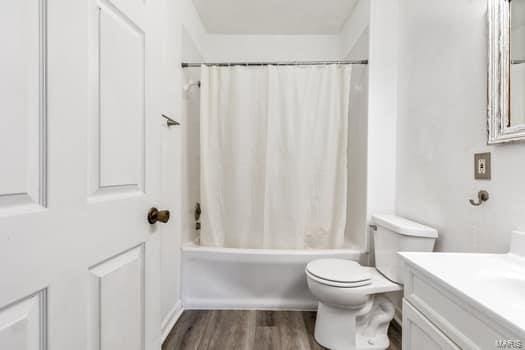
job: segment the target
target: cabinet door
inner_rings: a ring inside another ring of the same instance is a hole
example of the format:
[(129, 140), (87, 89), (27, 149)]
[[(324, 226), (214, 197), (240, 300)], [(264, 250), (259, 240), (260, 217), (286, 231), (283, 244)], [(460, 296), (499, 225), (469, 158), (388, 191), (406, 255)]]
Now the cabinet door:
[(459, 350), (460, 348), (453, 343), (450, 339), (435, 326), (419, 312), (408, 302), (404, 299), (403, 304), (403, 350), (418, 350), (422, 349), (429, 350)]

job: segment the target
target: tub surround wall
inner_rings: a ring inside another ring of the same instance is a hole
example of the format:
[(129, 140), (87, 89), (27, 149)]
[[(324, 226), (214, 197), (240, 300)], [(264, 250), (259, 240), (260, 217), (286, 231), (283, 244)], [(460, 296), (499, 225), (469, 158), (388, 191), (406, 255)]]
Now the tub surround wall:
[[(195, 227), (194, 211), (196, 203), (200, 201), (200, 141), (199, 137), (200, 133), (200, 88), (194, 86), (187, 92), (183, 92), (182, 107), (182, 122), (180, 128), (181, 132), (181, 151), (182, 155), (181, 159), (180, 170), (182, 173), (182, 181), (183, 185), (179, 194), (182, 198), (181, 215), (182, 234), (181, 238), (183, 243), (194, 241), (198, 236), (198, 232)], [(183, 29), (183, 60), (188, 62), (205, 60), (199, 48), (198, 44), (195, 42), (186, 28)], [(200, 81), (200, 68), (188, 68), (182, 70), (184, 79), (183, 85), (191, 81)]]
[[(491, 252), (500, 253), (508, 250), (511, 230), (525, 229), (525, 180), (524, 144), (515, 144), (487, 146), (486, 120), (487, 96), (487, 34), (486, 1), (448, 0), (425, 2), (414, 0), (401, 0), (400, 60), (399, 73), (399, 106), (397, 176), (397, 214), (419, 220), (438, 229), (440, 237), (436, 246), (439, 251)], [(493, 181), (475, 181), (473, 171), (473, 153), (492, 151)], [(481, 207), (473, 207), (467, 202), (481, 189), (489, 190), (492, 198)]]

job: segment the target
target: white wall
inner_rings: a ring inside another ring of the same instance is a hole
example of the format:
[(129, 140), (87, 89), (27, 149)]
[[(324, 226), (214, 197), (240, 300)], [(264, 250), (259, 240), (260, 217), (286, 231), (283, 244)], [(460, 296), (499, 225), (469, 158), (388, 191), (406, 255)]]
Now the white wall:
[[(197, 87), (193, 87), (186, 93), (183, 92), (183, 98), (182, 103), (183, 111), (181, 115), (181, 159), (180, 170), (182, 174), (182, 186), (180, 194), (182, 199), (181, 210), (182, 231), (181, 238), (183, 243), (193, 241), (197, 238), (198, 234), (195, 228), (194, 211), (196, 203), (200, 201), (200, 93), (200, 89)], [(199, 46), (193, 39), (185, 27), (183, 30), (183, 47), (182, 51), (183, 61), (188, 62), (202, 62), (204, 58)], [(183, 70), (183, 81), (181, 87), (191, 81), (200, 81), (200, 68), (187, 68)]]
[[(352, 71), (352, 77), (349, 110), (348, 139), (348, 189), (347, 220), (345, 234), (345, 239), (348, 245), (361, 248), (366, 247), (367, 217), (367, 156), (368, 122), (368, 96), (369, 92), (368, 75), (368, 65), (354, 65)], [(354, 44), (346, 59), (368, 58), (369, 52), (369, 36), (368, 31), (363, 31), (361, 36)]]
[[(186, 45), (189, 41), (193, 47), (190, 51), (187, 50), (190, 46), (183, 46), (183, 55), (191, 55), (188, 57), (184, 57), (184, 59), (195, 57), (195, 55), (205, 55), (205, 47), (208, 34), (194, 5), (192, 0), (179, 0), (181, 16), (181, 20), (179, 24), (183, 26), (183, 31), (185, 36), (183, 45)], [(186, 40), (188, 37), (190, 40)]]
[[(352, 13), (345, 23), (339, 35), (340, 44), (340, 50), (344, 57), (348, 57), (354, 51), (355, 54), (354, 48), (360, 39), (369, 28), (370, 20), (370, 10), (371, 0), (359, 0)], [(352, 57), (349, 59), (360, 59), (360, 57)]]
[[(518, 228), (525, 229), (525, 180), (524, 144), (486, 146), (487, 31), (486, 10), (486, 1), (456, 0), (445, 0), (435, 1), (401, 0), (401, 10), (399, 89), (398, 156), (397, 165), (397, 209), (398, 213), (436, 227), (440, 234), (437, 249), (441, 251), (504, 252), (508, 248), (510, 231)], [(493, 180), (489, 182), (473, 180), (473, 153), (491, 151), (493, 155)], [(490, 191), (491, 199), (482, 207), (473, 207), (468, 202), (481, 188)]]
[(398, 74), (398, 25), (399, 15), (398, 0), (370, 0), (370, 29), (369, 86), (368, 113), (368, 131), (367, 196), (367, 209), (368, 219), (372, 215), (378, 213), (393, 213), (395, 209), (396, 187), (396, 139), (398, 88), (397, 84)]
[[(183, 16), (183, 24), (188, 35), (194, 43), (195, 48), (207, 62), (220, 61), (261, 61), (292, 60), (333, 60), (342, 58), (340, 39), (339, 35), (233, 35), (211, 34), (207, 32), (196, 9), (193, 4), (192, 0), (181, 0)], [(191, 58), (185, 57), (185, 61)]]
[[(181, 257), (180, 242), (181, 222), (178, 215), (181, 205), (180, 197), (181, 179), (178, 166), (178, 160), (181, 156), (179, 147), (181, 134), (179, 129), (173, 127), (169, 128), (163, 123), (161, 134), (162, 173), (161, 171), (162, 196), (159, 207), (169, 209), (172, 213), (170, 222), (162, 226), (160, 233), (161, 247), (161, 299), (162, 327), (161, 331), (164, 337), (171, 328), (176, 317), (182, 309), (181, 298), (181, 271), (180, 267)], [(164, 13), (165, 17), (161, 22), (165, 24), (164, 30), (163, 57), (163, 111), (176, 119), (180, 117), (181, 95), (180, 91), (181, 77), (181, 69), (173, 62), (181, 62), (181, 26), (180, 9), (177, 2), (164, 0)]]
[(187, 62), (201, 62), (205, 60), (203, 53), (202, 45), (195, 41), (195, 36), (192, 36), (190, 27), (183, 25), (182, 32), (182, 61)]
[(340, 42), (338, 35), (219, 35), (213, 34), (206, 37), (206, 54), (208, 61), (212, 62), (217, 61), (224, 61), (228, 62), (237, 61), (277, 61), (281, 60), (285, 61), (326, 60), (336, 60), (341, 58)]
[(206, 33), (190, 0), (175, 1), (163, 0), (165, 18), (161, 21), (164, 25), (163, 64), (163, 112), (181, 122), (181, 126), (168, 128), (164, 123), (161, 133), (162, 173), (162, 197), (159, 206), (171, 210), (172, 215), (169, 223), (162, 226), (160, 235), (161, 243), (161, 293), (162, 333), (165, 337), (182, 311), (181, 294), (181, 244), (192, 235), (188, 230), (188, 209), (189, 203), (187, 199), (191, 191), (188, 186), (187, 174), (182, 169), (189, 169), (186, 150), (188, 139), (185, 104), (185, 100), (182, 95), (182, 89), (184, 78), (180, 64), (183, 52), (187, 58), (203, 59), (198, 54)]

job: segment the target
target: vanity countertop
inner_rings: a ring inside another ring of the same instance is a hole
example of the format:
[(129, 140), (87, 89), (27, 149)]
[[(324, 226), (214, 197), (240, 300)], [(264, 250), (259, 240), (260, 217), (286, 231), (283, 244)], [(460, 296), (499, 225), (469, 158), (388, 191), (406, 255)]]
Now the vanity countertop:
[(469, 304), (490, 318), (525, 338), (525, 257), (514, 254), (481, 254), (459, 253), (416, 253), (400, 253), (406, 264), (419, 271), (432, 281), (436, 282), (449, 291), (462, 301)]

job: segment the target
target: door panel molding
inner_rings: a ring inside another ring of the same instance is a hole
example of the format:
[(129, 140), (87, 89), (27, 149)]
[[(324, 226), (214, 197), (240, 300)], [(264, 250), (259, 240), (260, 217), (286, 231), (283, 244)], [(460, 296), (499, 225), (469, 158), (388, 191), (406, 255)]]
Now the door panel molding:
[(141, 350), (145, 347), (145, 279), (145, 245), (141, 244), (96, 265), (89, 269), (90, 275), (90, 301), (89, 314), (91, 334), (90, 339), (96, 340), (89, 345), (89, 350), (103, 350), (118, 349)]
[(118, 199), (133, 195), (145, 194), (146, 133), (146, 36), (141, 27), (142, 17), (130, 16), (110, 1), (97, 1), (93, 13), (91, 54), (95, 62), (92, 71), (93, 77), (97, 80), (93, 87), (90, 139), (90, 191), (91, 199)]
[(47, 290), (43, 290), (0, 309), (0, 349), (40, 350), (47, 350)]
[[(3, 48), (6, 63), (0, 69), (0, 75), (4, 78), (0, 82), (0, 90), (4, 107), (2, 118), (6, 125), (0, 129), (0, 158), (4, 159), (5, 166), (3, 180), (0, 184), (0, 216), (14, 215), (42, 209), (47, 206), (47, 31), (47, 0), (32, 0), (13, 3), (15, 8), (6, 21), (0, 24), (0, 37), (7, 47)], [(13, 40), (13, 32), (19, 31), (25, 40)]]

